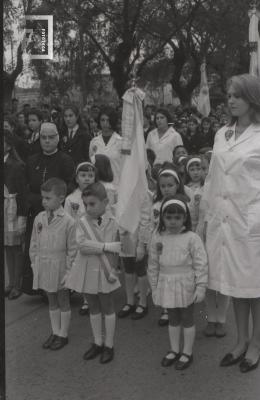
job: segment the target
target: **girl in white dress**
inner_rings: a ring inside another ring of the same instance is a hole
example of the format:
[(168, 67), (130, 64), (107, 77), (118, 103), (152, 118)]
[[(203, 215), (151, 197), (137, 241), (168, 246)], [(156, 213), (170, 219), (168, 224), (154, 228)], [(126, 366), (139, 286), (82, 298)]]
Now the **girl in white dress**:
[(199, 208), (201, 197), (203, 193), (203, 182), (204, 184), (202, 165), (202, 161), (200, 156), (193, 156), (187, 161), (186, 168), (188, 181), (187, 179), (187, 186), (191, 191), (191, 201), (189, 204), (189, 208), (191, 216), (192, 228), (193, 231), (196, 231), (199, 219)]
[[(159, 225), (153, 235), (149, 251), (148, 272), (148, 277), (151, 285), (154, 304), (162, 307), (167, 308), (169, 316), (169, 333), (171, 349), (162, 360), (162, 365), (167, 367), (176, 362), (176, 369), (182, 370), (188, 367), (193, 360), (192, 352), (193, 344), (195, 337), (194, 314), (194, 303), (201, 302), (204, 298), (207, 284), (208, 274), (207, 256), (202, 242), (199, 236), (195, 233), (191, 231), (191, 223), (189, 211), (187, 205), (181, 196), (176, 196), (165, 199), (162, 204), (160, 211)], [(181, 353), (180, 349), (180, 344), (181, 326), (183, 326), (183, 348)]]
[[(83, 190), (96, 181), (96, 168), (92, 163), (88, 162), (83, 162), (78, 165), (76, 169), (75, 180), (77, 187), (69, 196), (67, 196), (65, 201), (64, 210), (76, 220), (78, 220), (85, 212), (85, 207), (82, 198), (82, 194)], [(88, 314), (89, 308), (86, 296), (83, 293), (83, 304), (79, 310), (79, 314), (83, 316)]]

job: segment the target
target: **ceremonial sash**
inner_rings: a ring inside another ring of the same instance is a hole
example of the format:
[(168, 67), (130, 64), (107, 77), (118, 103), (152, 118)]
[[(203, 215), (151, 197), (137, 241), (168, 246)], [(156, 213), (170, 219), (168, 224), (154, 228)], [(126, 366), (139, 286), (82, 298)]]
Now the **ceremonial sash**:
[[(114, 283), (117, 281), (117, 277), (115, 276), (114, 269), (111, 265), (107, 255), (103, 254), (99, 255), (101, 263), (101, 266), (103, 270), (104, 274), (106, 278), (109, 283)], [(91, 240), (104, 243), (99, 235), (99, 234), (95, 228), (90, 220), (85, 216), (86, 219), (88, 224), (86, 225), (80, 220), (79, 219), (79, 224), (83, 230), (89, 240)]]

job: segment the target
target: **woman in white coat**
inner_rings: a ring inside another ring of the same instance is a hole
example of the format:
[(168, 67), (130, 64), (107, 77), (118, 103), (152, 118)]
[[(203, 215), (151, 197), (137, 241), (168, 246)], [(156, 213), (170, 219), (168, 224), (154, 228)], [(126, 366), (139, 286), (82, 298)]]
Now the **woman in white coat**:
[(89, 150), (89, 156), (92, 161), (95, 154), (102, 154), (107, 156), (110, 160), (114, 178), (113, 183), (116, 188), (117, 188), (119, 182), (121, 171), (121, 166), (122, 158), (121, 153), (122, 139), (120, 135), (115, 132), (117, 124), (117, 116), (114, 110), (104, 109), (100, 111), (97, 121), (98, 126), (101, 130), (98, 136), (95, 137), (91, 140)]
[(171, 122), (171, 117), (168, 111), (161, 108), (156, 111), (155, 120), (156, 128), (149, 132), (146, 143), (146, 149), (152, 149), (156, 156), (154, 163), (162, 163), (166, 161), (172, 162), (173, 158), (173, 152), (176, 146), (183, 145), (182, 136), (169, 125)]
[[(206, 180), (204, 191), (204, 198), (208, 205), (206, 216), (206, 245), (209, 258), (209, 288), (232, 297), (236, 322), (238, 339), (236, 345), (221, 361), (220, 366), (228, 366), (240, 362), (240, 372), (247, 372), (257, 367), (260, 359), (260, 79), (246, 74), (233, 77), (228, 83), (228, 106), (232, 117), (230, 124), (220, 129), (216, 134), (209, 174)], [(249, 320), (250, 310), (252, 314), (253, 328), (251, 339), (249, 341)]]

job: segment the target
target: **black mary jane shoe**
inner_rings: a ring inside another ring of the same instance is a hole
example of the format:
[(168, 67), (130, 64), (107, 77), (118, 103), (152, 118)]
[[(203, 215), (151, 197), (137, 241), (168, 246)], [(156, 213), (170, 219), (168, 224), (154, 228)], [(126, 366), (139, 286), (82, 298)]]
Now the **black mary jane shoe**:
[(89, 308), (88, 304), (84, 303), (83, 304), (79, 310), (79, 315), (84, 316), (89, 314)]
[(57, 336), (56, 338), (50, 346), (50, 349), (53, 350), (59, 350), (63, 348), (64, 346), (68, 344), (68, 338), (66, 337)]
[(100, 358), (100, 363), (103, 364), (108, 363), (112, 361), (114, 357), (114, 350), (115, 349), (111, 348), (105, 346)]
[[(144, 306), (139, 305), (137, 306), (135, 311), (131, 317), (132, 320), (137, 320), (142, 319), (146, 314), (147, 316), (148, 311), (148, 307), (144, 307)], [(140, 309), (140, 311), (137, 310)]]
[(168, 326), (169, 324), (168, 312), (164, 310), (161, 314), (160, 319), (158, 321), (158, 325), (161, 327)]
[(258, 367), (260, 360), (260, 355), (258, 359), (254, 364), (250, 359), (244, 358), (241, 362), (239, 366), (240, 372), (245, 373), (255, 369)]
[(128, 316), (134, 312), (136, 308), (136, 306), (135, 305), (125, 304), (122, 309), (118, 312), (117, 316), (119, 317), (117, 318), (124, 318)]
[(52, 333), (44, 343), (43, 342), (42, 348), (45, 349), (49, 349), (51, 345), (56, 339), (58, 336), (53, 334)]
[[(169, 351), (163, 359), (162, 358), (161, 365), (164, 367), (168, 367), (170, 366), (179, 359), (180, 355), (180, 353), (176, 353), (175, 351)], [(172, 354), (176, 357), (172, 358), (166, 357), (170, 354)]]
[(176, 370), (182, 370), (186, 369), (190, 366), (193, 361), (193, 355), (189, 355), (185, 353), (181, 353), (179, 358), (182, 358), (180, 357), (185, 356), (187, 359), (187, 361), (180, 361), (180, 359), (176, 362), (175, 367)]
[(104, 348), (104, 347), (102, 344), (101, 346), (94, 343), (93, 343), (89, 349), (84, 353), (83, 358), (85, 360), (91, 360), (95, 358), (103, 352)]
[(246, 351), (245, 351), (237, 357), (235, 358), (232, 353), (227, 353), (221, 361), (220, 364), (221, 367), (231, 366), (236, 364), (243, 360), (244, 357), (246, 353)]

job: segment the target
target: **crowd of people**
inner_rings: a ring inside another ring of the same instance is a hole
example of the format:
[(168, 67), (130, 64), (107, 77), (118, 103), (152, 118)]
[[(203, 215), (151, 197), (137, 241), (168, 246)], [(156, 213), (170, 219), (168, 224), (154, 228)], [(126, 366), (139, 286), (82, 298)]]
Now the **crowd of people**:
[[(177, 370), (187, 369), (193, 361), (193, 346), (195, 338), (194, 304), (205, 300), (207, 312), (204, 336), (224, 337), (226, 333), (225, 322), (231, 296), (233, 300), (238, 334), (237, 345), (221, 360), (221, 367), (240, 363), (240, 372), (247, 372), (257, 367), (260, 356), (260, 276), (259, 272), (260, 208), (260, 138), (260, 84), (258, 79), (247, 75), (231, 78), (228, 87), (228, 104), (221, 103), (204, 119), (194, 108), (145, 106), (143, 110), (143, 130), (147, 156), (146, 175), (149, 189), (140, 209), (140, 221), (135, 233), (126, 232), (116, 225), (115, 216), (118, 198), (118, 187), (123, 164), (121, 128), (122, 107), (113, 108), (95, 105), (88, 111), (81, 111), (73, 104), (51, 107), (45, 104), (36, 109), (26, 104), (18, 111), (16, 98), (11, 110), (4, 115), (5, 252), (9, 283), (5, 290), (8, 300), (15, 300), (22, 294), (44, 294), (48, 298), (51, 334), (43, 344), (44, 349), (58, 350), (67, 345), (71, 317), (70, 294), (74, 291), (82, 295), (81, 315), (89, 314), (94, 341), (83, 357), (86, 361), (100, 356), (100, 363), (108, 363), (114, 358), (114, 340), (116, 313), (112, 295), (121, 285), (117, 269), (124, 269), (126, 302), (116, 316), (122, 319), (128, 317), (138, 321), (148, 314), (148, 297), (151, 293), (154, 305), (161, 307), (160, 326), (168, 326), (170, 350), (162, 359), (161, 366), (168, 367), (174, 364)], [(248, 329), (248, 318), (251, 310), (253, 318), (253, 332), (250, 340)], [(103, 340), (103, 315), (105, 336)]]

